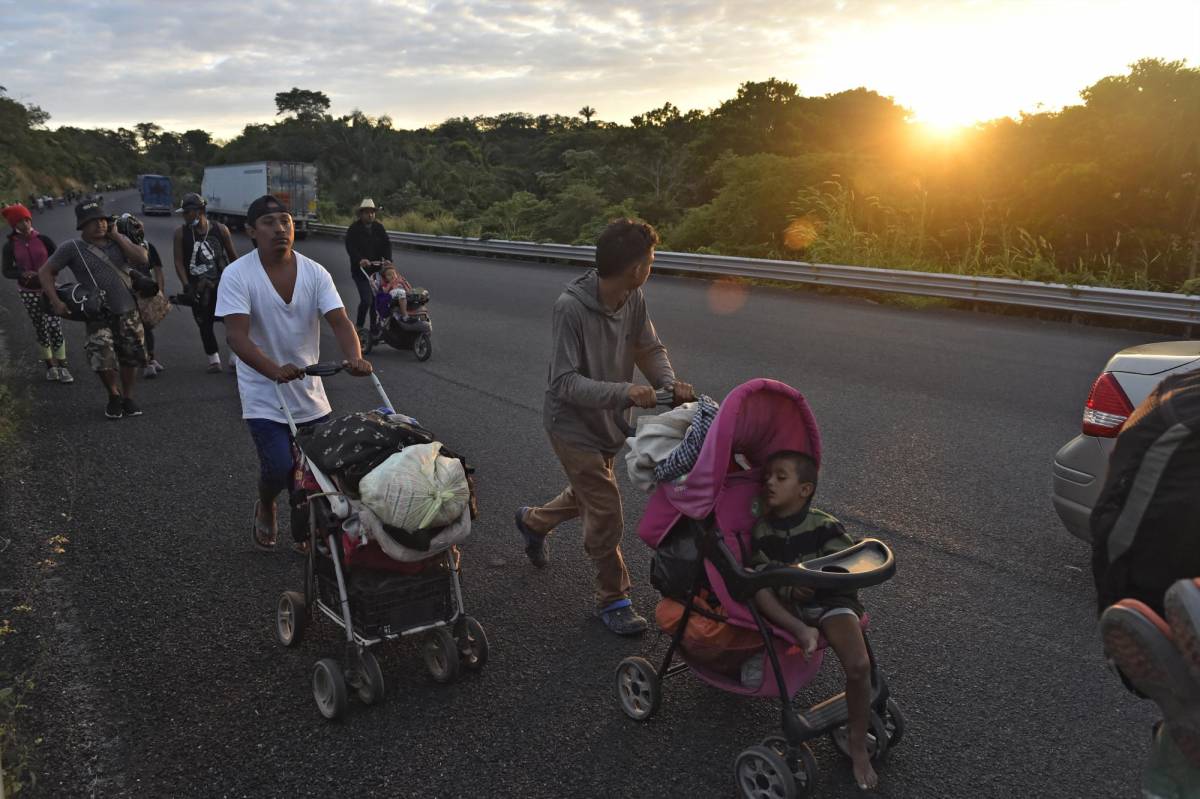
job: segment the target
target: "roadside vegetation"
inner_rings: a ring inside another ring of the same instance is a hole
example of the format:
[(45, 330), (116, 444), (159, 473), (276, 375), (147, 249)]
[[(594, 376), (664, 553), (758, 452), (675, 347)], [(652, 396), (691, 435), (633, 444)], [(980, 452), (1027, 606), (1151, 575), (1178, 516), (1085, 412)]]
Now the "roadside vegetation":
[(516, 113), (453, 119), (419, 130), (397, 130), (388, 116), (329, 116), (330, 99), (320, 91), (296, 88), (276, 95), (277, 123), (247, 125), (237, 138), (218, 144), (205, 131), (166, 132), (150, 121), (114, 131), (46, 130), (44, 111), (0, 96), (0, 125), (22, 129), (14, 144), (0, 143), (0, 196), (23, 192), (31, 180), (91, 182), (110, 178), (128, 182), (137, 171), (171, 174), (180, 192), (198, 189), (203, 165), (266, 159), (312, 161), (319, 165), (322, 219), (346, 223), (359, 199), (367, 195), (383, 206), (388, 228), (416, 232), (572, 243), (590, 242), (608, 219), (620, 214), (640, 215), (663, 231), (666, 249), (1173, 291), (1196, 291), (1200, 232), (1200, 69), (1149, 58), (1081, 90), (1081, 103), (1061, 110), (999, 119), (950, 135), (937, 135), (911, 123), (908, 110), (866, 88), (806, 98), (794, 84), (774, 79), (743, 84), (734, 97), (707, 111), (682, 111), (669, 102), (621, 124), (602, 121), (590, 105), (573, 117)]

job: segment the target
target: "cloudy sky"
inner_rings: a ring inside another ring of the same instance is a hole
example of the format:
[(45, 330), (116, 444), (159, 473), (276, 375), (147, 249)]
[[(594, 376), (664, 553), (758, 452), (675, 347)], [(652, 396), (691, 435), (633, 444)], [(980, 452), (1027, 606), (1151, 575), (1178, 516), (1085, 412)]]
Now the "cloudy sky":
[(119, 127), (150, 120), (172, 131), (203, 127), (223, 139), (237, 134), (244, 124), (274, 118), (274, 93), (296, 86), (328, 93), (334, 115), (359, 109), (371, 115), (391, 115), (397, 126), (420, 127), (454, 116), (516, 111), (571, 114), (587, 103), (603, 120), (620, 121), (669, 101), (683, 108), (709, 108), (734, 95), (740, 82), (776, 77), (797, 83), (803, 94), (818, 95), (864, 85), (894, 98), (933, 124), (961, 123), (1078, 102), (1078, 90), (1142, 57), (1158, 57), (1200, 64), (1200, 3), (1189, 0), (798, 0), (722, 2), (718, 0), (502, 0), (358, 0), (354, 2), (289, 2), (285, 0), (53, 0), (0, 0), (0, 82), (12, 97), (40, 105), (52, 115), (51, 125)]

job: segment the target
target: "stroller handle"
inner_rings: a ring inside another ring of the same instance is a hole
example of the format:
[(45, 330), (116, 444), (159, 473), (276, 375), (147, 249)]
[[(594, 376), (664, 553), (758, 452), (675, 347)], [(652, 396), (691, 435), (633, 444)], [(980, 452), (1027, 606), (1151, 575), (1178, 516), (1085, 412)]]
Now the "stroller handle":
[[(667, 408), (676, 407), (677, 404), (674, 398), (674, 383), (655, 390), (656, 408), (666, 407)], [(636, 429), (634, 425), (630, 424), (622, 413), (618, 418), (618, 423), (627, 438), (636, 436)]]
[[(309, 365), (303, 368), (306, 375), (317, 377), (329, 377), (345, 370), (348, 365), (344, 362), (323, 362)], [(289, 428), (294, 437), (297, 432), (297, 427), (291, 412), (283, 395), (281, 383), (275, 383), (274, 387), (279, 405), (287, 420)], [(395, 413), (395, 409), (390, 400), (376, 374), (372, 372), (368, 377), (377, 392), (383, 407), (389, 413)]]

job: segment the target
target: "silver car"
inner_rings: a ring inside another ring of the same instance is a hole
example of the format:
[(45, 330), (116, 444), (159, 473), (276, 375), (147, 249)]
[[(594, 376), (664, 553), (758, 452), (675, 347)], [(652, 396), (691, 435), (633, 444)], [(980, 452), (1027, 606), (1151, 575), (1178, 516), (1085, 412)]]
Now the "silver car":
[(1104, 483), (1110, 453), (1121, 428), (1130, 414), (1168, 374), (1200, 368), (1200, 341), (1175, 341), (1142, 345), (1122, 350), (1113, 356), (1093, 385), (1084, 408), (1082, 432), (1059, 450), (1054, 457), (1052, 501), (1068, 532), (1085, 541), (1091, 541), (1089, 518)]

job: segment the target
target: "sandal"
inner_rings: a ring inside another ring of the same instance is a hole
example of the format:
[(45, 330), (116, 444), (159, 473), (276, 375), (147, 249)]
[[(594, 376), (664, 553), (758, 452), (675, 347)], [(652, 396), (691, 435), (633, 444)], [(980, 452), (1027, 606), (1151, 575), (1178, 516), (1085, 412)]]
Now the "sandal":
[(253, 508), (251, 533), (253, 546), (260, 551), (272, 551), (275, 545), (277, 537), (277, 530), (267, 526), (259, 520), (259, 510), (261, 506), (261, 500), (256, 500)]

